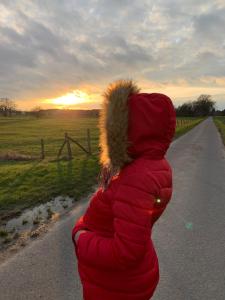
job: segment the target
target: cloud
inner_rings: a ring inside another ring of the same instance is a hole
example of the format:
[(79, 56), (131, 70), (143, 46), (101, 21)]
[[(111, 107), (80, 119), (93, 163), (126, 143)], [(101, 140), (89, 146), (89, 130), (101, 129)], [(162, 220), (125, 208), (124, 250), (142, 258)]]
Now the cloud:
[[(59, 97), (64, 93), (87, 86), (94, 86), (100, 93), (103, 87), (111, 81), (120, 78), (134, 78), (145, 86), (168, 87), (179, 88), (182, 81), (191, 88), (208, 89), (210, 84), (214, 93), (221, 94), (220, 90), (225, 76), (225, 41), (223, 33), (225, 26), (225, 7), (220, 0), (202, 1), (160, 0), (153, 2), (148, 1), (108, 0), (45, 1), (47, 2), (18, 0), (2, 0), (0, 6), (0, 84), (1, 96), (5, 96), (26, 101), (31, 99)], [(206, 78), (214, 78), (211, 82)]]

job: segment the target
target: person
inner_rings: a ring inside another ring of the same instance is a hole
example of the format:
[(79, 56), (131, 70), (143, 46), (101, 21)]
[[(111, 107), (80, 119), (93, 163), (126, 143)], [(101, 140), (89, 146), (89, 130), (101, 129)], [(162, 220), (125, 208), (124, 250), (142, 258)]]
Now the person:
[(100, 132), (99, 144), (100, 148), (100, 161), (101, 167), (99, 178), (99, 185), (97, 189), (91, 196), (90, 201), (85, 213), (76, 221), (72, 231), (72, 235), (78, 266), (78, 270), (83, 288), (83, 300), (150, 300), (159, 282), (159, 263), (155, 248), (151, 237), (154, 224), (164, 211), (172, 196), (172, 169), (165, 156), (175, 133), (176, 115), (172, 100), (166, 95), (159, 93), (142, 93), (136, 83), (132, 80), (117, 80), (109, 85), (105, 91), (98, 124)]

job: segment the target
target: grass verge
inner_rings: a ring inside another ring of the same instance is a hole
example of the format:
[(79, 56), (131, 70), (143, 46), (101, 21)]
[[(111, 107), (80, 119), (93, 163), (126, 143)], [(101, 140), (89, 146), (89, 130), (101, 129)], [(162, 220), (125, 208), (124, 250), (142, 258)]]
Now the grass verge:
[(77, 200), (83, 195), (90, 192), (92, 186), (97, 183), (97, 176), (99, 171), (98, 158), (95, 156), (86, 156), (84, 155), (70, 161), (48, 162), (43, 161), (31, 162), (0, 162), (0, 212), (0, 224), (11, 217), (19, 215), (26, 208), (32, 207), (38, 204), (46, 202), (59, 195), (65, 196), (67, 195), (73, 197)]
[(217, 127), (220, 134), (223, 142), (225, 146), (225, 116), (219, 116), (217, 117), (213, 117), (214, 122), (216, 126)]
[(184, 125), (182, 126), (178, 126), (176, 129), (176, 130), (175, 134), (174, 139), (178, 139), (177, 138), (191, 130), (192, 128), (196, 126), (204, 120), (204, 118), (183, 118), (186, 119), (190, 122), (188, 122)]

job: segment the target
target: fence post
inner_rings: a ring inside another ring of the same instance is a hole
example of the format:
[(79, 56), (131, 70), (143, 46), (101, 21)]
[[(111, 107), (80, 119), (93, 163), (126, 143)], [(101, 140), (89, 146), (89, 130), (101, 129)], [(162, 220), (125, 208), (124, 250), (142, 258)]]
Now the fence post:
[(68, 159), (72, 159), (72, 153), (70, 143), (68, 136), (67, 132), (66, 134), (65, 132), (65, 140), (67, 145), (68, 155)]
[(64, 139), (63, 143), (59, 150), (57, 157), (58, 160), (59, 158), (66, 143), (66, 140)]
[(88, 150), (89, 154), (91, 154), (91, 149), (90, 136), (90, 130), (88, 127), (87, 132), (87, 136)]
[(45, 140), (41, 139), (41, 159), (44, 159), (45, 157), (44, 145), (44, 141)]

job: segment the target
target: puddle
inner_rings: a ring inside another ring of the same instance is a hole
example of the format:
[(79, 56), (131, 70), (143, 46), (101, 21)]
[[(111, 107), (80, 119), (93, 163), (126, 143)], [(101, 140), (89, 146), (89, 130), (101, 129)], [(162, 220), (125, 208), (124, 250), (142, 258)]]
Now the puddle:
[[(31, 242), (32, 240), (37, 238), (48, 232), (49, 229), (59, 217), (65, 214), (73, 209), (77, 200), (78, 200), (67, 196), (59, 196), (54, 198), (50, 201), (46, 203), (37, 206), (31, 209), (24, 210), (22, 214), (9, 220), (4, 225), (0, 226), (0, 265), (5, 261)], [(84, 199), (86, 202), (90, 197), (96, 191), (98, 187), (97, 185), (93, 185), (88, 193), (81, 197), (78, 202), (82, 203)], [(84, 207), (78, 205), (78, 208), (86, 209)]]
[[(0, 226), (0, 249), (4, 248), (15, 240), (22, 236), (28, 236), (35, 237), (35, 229), (42, 227), (47, 221), (51, 220), (55, 220), (69, 208), (75, 203), (75, 199), (67, 196), (65, 197), (61, 196), (57, 196), (52, 200), (48, 202), (35, 207), (31, 209), (26, 210), (18, 217), (13, 218), (7, 222), (4, 226)], [(38, 235), (37, 230), (36, 231), (36, 235)], [(33, 231), (33, 236), (31, 235)]]

